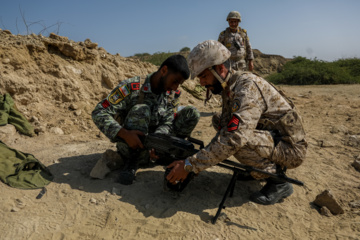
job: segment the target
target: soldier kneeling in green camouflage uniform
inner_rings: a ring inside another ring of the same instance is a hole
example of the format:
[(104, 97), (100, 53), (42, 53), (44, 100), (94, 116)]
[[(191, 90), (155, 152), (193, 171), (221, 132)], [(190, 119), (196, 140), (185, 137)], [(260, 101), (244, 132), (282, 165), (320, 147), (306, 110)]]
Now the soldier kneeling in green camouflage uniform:
[(189, 106), (186, 107), (176, 114), (176, 120), (174, 117), (174, 106), (168, 102), (169, 95), (167, 91), (176, 91), (180, 84), (189, 78), (190, 72), (185, 58), (180, 55), (173, 55), (165, 60), (157, 71), (148, 75), (144, 81), (138, 76), (123, 81), (104, 99), (96, 106), (92, 113), (92, 118), (97, 127), (113, 142), (116, 142), (117, 149), (120, 156), (125, 163), (125, 168), (121, 171), (119, 179), (120, 183), (128, 185), (133, 183), (139, 163), (149, 162), (150, 157), (157, 157), (154, 150), (149, 151), (144, 149), (141, 139), (145, 134), (154, 133), (171, 134), (180, 137), (185, 137), (189, 136), (199, 120), (200, 114), (196, 108)]

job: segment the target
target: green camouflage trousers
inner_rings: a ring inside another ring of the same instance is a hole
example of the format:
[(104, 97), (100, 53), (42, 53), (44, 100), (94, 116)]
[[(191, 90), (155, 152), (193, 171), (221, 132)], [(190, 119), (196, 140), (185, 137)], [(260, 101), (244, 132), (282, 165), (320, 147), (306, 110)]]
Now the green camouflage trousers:
[[(182, 109), (176, 113), (172, 128), (171, 135), (181, 137), (185, 137), (190, 136), (191, 133), (200, 119), (200, 113), (195, 107), (191, 106), (187, 106)], [(151, 116), (151, 111), (149, 106), (145, 104), (137, 104), (130, 110), (125, 118), (123, 126), (128, 130), (139, 130), (146, 134), (149, 133), (149, 127)], [(149, 160), (149, 154), (148, 150), (142, 150), (138, 149), (136, 150), (129, 148), (126, 142), (121, 139), (116, 145), (118, 152), (124, 160), (137, 158), (139, 160), (139, 164), (147, 164)]]

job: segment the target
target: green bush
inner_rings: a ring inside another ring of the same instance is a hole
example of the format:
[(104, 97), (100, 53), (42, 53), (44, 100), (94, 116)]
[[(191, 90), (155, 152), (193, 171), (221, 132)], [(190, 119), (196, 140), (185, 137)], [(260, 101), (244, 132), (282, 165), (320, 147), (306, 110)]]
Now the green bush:
[(190, 50), (190, 48), (188, 47), (184, 47), (179, 51), (182, 52), (189, 52)]
[(276, 84), (301, 85), (310, 85), (317, 84), (315, 85), (326, 84), (349, 84), (360, 83), (360, 59), (344, 59), (338, 60), (334, 62), (328, 62), (316, 59), (312, 60), (307, 59), (303, 57), (296, 57), (291, 61), (287, 62), (280, 73), (272, 74), (265, 78), (270, 81)]

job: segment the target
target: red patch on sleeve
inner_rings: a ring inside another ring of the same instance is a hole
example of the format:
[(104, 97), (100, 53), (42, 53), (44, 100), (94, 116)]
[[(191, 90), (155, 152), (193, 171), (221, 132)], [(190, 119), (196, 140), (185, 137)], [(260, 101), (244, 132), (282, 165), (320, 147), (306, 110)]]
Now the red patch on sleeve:
[(100, 104), (103, 106), (104, 110), (105, 109), (110, 106), (110, 104), (108, 100), (107, 99), (105, 100)]
[(139, 90), (140, 88), (140, 83), (131, 83), (131, 90)]
[(234, 131), (238, 129), (238, 127), (240, 119), (238, 116), (234, 115), (233, 115), (227, 126), (228, 130), (228, 132)]

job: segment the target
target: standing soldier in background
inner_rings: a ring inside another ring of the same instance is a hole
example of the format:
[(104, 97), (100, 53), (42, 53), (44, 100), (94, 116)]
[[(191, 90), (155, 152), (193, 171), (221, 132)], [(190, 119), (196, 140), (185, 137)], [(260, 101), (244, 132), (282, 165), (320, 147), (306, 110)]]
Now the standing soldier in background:
[(119, 178), (119, 183), (127, 185), (132, 184), (140, 162), (144, 163), (148, 163), (151, 158), (156, 159), (157, 157), (154, 150), (145, 150), (141, 138), (148, 133), (154, 133), (169, 134), (181, 137), (185, 137), (189, 136), (199, 120), (200, 115), (197, 109), (193, 107), (189, 107), (181, 110), (175, 121), (173, 106), (169, 105), (167, 91), (176, 91), (180, 85), (189, 78), (190, 72), (185, 57), (178, 55), (173, 55), (165, 60), (156, 72), (149, 74), (143, 82), (139, 76), (121, 81), (119, 85), (113, 89), (107, 97), (97, 104), (92, 113), (92, 118), (95, 124), (112, 142), (116, 142), (117, 151), (121, 161), (125, 163), (125, 167), (121, 172)]
[(246, 62), (248, 62), (248, 70), (252, 72), (254, 67), (253, 62), (254, 57), (253, 53), (247, 32), (246, 30), (241, 28), (238, 26), (241, 21), (241, 17), (239, 12), (235, 11), (231, 11), (228, 15), (226, 21), (228, 21), (229, 26), (226, 30), (221, 32), (219, 36), (218, 41), (222, 43), (225, 47), (229, 49), (231, 53), (231, 57), (230, 58), (232, 62), (231, 67), (235, 70), (239, 70), (246, 71), (247, 67)]

